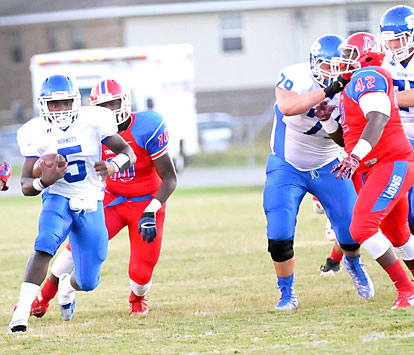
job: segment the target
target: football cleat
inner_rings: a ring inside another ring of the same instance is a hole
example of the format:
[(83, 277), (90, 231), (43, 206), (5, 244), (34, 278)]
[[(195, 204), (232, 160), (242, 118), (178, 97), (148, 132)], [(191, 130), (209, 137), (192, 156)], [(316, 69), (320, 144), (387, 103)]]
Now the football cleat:
[(31, 306), (30, 314), (32, 317), (32, 315), (38, 318), (40, 318), (44, 316), (46, 312), (49, 307), (49, 302), (46, 302), (42, 299), (38, 297), (36, 297)]
[(130, 316), (139, 315), (144, 315), (148, 313), (148, 304), (147, 306), (148, 301), (146, 296), (136, 296), (132, 291), (131, 294), (129, 298), (130, 308), (130, 313), (129, 311)]
[(320, 275), (322, 276), (333, 275), (338, 273), (342, 271), (341, 267), (340, 266), (340, 262), (338, 261), (336, 261), (330, 258), (327, 258), (326, 263), (320, 267)]
[(298, 307), (298, 301), (295, 292), (294, 287), (294, 283), (293, 281), (291, 285), (279, 285), (279, 287), (278, 287), (281, 292), (281, 297), (278, 303), (275, 307), (276, 310), (290, 311)]
[(70, 303), (63, 305), (59, 304), (60, 314), (63, 320), (68, 321), (70, 321), (71, 320), (73, 316), (75, 311), (76, 301), (74, 298), (73, 301)]
[(61, 286), (66, 282), (70, 282), (70, 274), (65, 273), (61, 275), (59, 279), (58, 300), (61, 318), (66, 321), (70, 321), (74, 315), (76, 303), (75, 298), (76, 291), (73, 291), (67, 294), (63, 294), (61, 290)]
[(406, 307), (410, 307), (414, 305), (414, 292), (413, 290), (409, 291), (402, 291), (398, 290), (398, 295), (397, 299), (391, 309), (401, 308)]
[(359, 295), (364, 298), (368, 299), (374, 297), (374, 289), (373, 284), (368, 274), (364, 269), (364, 265), (360, 263), (360, 254), (355, 259), (351, 260), (345, 255), (342, 259), (344, 266), (350, 275), (353, 281), (355, 287)]
[(26, 320), (21, 319), (17, 320), (10, 322), (9, 327), (12, 333), (22, 332), (26, 332), (27, 331), (28, 321)]

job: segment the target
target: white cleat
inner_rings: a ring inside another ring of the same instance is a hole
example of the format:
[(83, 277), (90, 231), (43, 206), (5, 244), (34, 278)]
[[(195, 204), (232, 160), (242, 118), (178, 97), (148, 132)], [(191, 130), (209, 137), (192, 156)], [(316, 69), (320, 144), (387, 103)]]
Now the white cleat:
[(25, 332), (27, 331), (28, 321), (23, 319), (19, 319), (14, 321), (12, 320), (9, 325), (9, 329), (10, 329), (12, 333), (21, 332)]

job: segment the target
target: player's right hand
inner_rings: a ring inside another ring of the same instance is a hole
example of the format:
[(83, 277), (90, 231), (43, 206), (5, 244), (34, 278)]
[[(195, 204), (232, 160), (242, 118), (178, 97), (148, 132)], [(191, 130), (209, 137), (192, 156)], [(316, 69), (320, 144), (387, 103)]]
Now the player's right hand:
[(57, 154), (54, 163), (49, 167), (45, 164), (45, 161), (41, 160), (40, 162), (40, 166), (42, 171), (41, 182), (44, 187), (47, 187), (53, 184), (58, 180), (64, 177), (66, 173), (68, 165), (67, 161), (64, 165), (60, 167), (58, 166), (59, 162), (59, 158)]
[(328, 105), (328, 101), (326, 100), (324, 100), (317, 105), (315, 112), (315, 116), (321, 121), (325, 121), (329, 119), (332, 113), (336, 106), (332, 105)]

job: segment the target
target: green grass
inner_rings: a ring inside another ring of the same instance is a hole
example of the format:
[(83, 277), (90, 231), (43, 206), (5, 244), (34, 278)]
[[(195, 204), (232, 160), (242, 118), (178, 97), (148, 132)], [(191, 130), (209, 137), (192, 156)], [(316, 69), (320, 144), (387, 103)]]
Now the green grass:
[(291, 354), (330, 354), (336, 352), (351, 354), (400, 354), (412, 352), (414, 344), (413, 319), (414, 309), (389, 310), (397, 294), (385, 274), (370, 256), (363, 252), (363, 260), (375, 284), (376, 295), (373, 300), (363, 300), (357, 294), (347, 273), (343, 272), (332, 277), (319, 277), (318, 268), (331, 251), (332, 245), (324, 236), (325, 218), (312, 212), (310, 197), (304, 200), (299, 214), (295, 245), (296, 263), (295, 283), (301, 307), (293, 312), (276, 312), (273, 308), (280, 295), (276, 288), (273, 265), (267, 250), (265, 231), (266, 222), (261, 206), (262, 188), (214, 188), (176, 191), (170, 199), (162, 252), (153, 277), (153, 286), (149, 293), (150, 311), (146, 317), (128, 317), (129, 280), (127, 275), (129, 250), (127, 232), (123, 231), (110, 244), (109, 256), (103, 267), (101, 285), (91, 293), (78, 293), (76, 315), (69, 323), (60, 319), (56, 300), (52, 301), (49, 311), (43, 319), (30, 319), (28, 332), (21, 334), (6, 334), (13, 307), (17, 299), (26, 261), (32, 251), (40, 207), (40, 197), (0, 198), (0, 227), (2, 242), (0, 249), (0, 284), (2, 292), (0, 299), (0, 323), (3, 328), (0, 338), (0, 352), (7, 354), (132, 354)]

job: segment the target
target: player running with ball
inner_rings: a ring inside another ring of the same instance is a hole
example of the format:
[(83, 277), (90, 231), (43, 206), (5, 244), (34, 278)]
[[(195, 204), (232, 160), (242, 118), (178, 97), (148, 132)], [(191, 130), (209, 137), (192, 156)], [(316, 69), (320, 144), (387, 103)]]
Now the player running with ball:
[[(151, 278), (155, 266), (159, 258), (162, 240), (165, 215), (165, 202), (174, 190), (176, 186), (176, 175), (172, 160), (167, 150), (168, 142), (168, 131), (162, 116), (152, 111), (131, 113), (131, 106), (129, 94), (117, 81), (108, 79), (100, 82), (91, 91), (91, 106), (102, 106), (112, 110), (114, 120), (117, 124), (119, 133), (132, 147), (137, 157), (136, 163), (127, 170), (113, 175), (106, 180), (104, 204), (105, 223), (109, 233), (109, 239), (115, 237), (124, 227), (128, 226), (130, 241), (130, 255), (129, 272), (131, 291), (129, 298), (130, 310), (130, 315), (144, 314), (148, 312), (147, 299), (146, 295), (152, 284)], [(56, 294), (58, 287), (59, 276), (72, 271), (73, 263), (69, 244), (66, 249), (58, 256), (52, 267), (50, 276), (43, 287), (39, 296), (32, 304), (31, 314), (37, 317), (42, 317), (46, 312), (50, 301)], [(104, 144), (103, 149), (103, 159), (111, 159), (114, 155)]]

